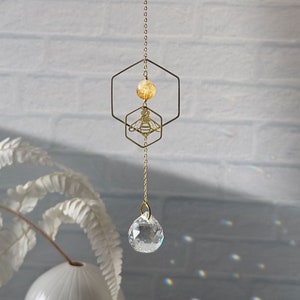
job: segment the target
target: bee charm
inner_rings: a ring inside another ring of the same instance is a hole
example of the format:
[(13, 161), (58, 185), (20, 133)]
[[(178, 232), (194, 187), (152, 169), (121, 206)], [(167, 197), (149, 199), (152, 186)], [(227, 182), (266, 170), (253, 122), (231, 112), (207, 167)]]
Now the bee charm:
[(161, 125), (159, 124), (150, 117), (150, 113), (149, 109), (145, 106), (143, 108), (142, 106), (141, 116), (139, 119), (130, 125), (129, 126), (129, 131), (132, 132), (137, 131), (142, 134), (146, 137), (150, 134), (154, 132), (160, 132), (161, 128)]

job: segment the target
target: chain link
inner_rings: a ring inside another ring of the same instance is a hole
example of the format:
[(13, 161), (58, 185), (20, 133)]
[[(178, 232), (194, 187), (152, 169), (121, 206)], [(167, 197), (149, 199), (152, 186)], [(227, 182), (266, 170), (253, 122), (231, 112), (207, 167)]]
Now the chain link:
[(150, 219), (152, 214), (151, 212), (151, 208), (148, 201), (148, 149), (147, 136), (144, 136), (144, 170), (143, 174), (144, 188), (144, 199), (142, 202), (140, 209), (141, 214), (143, 214), (145, 208), (148, 212), (148, 219)]
[[(143, 213), (143, 209), (147, 208), (148, 214), (148, 219), (150, 219), (151, 215), (151, 209), (148, 200), (148, 148), (147, 135), (145, 135), (144, 138), (144, 160), (143, 179), (144, 199), (142, 203), (140, 211), (141, 211), (141, 215)], [(143, 55), (144, 61), (144, 68), (143, 75), (145, 79), (148, 79), (148, 68), (147, 64), (148, 52), (148, 4), (147, 0), (144, 0), (144, 57)], [(147, 105), (146, 100), (142, 106), (147, 107)]]
[(148, 202), (148, 153), (147, 140), (147, 136), (145, 136), (144, 139), (144, 170), (143, 174), (144, 188), (144, 201), (147, 202)]
[(148, 79), (148, 68), (147, 64), (148, 52), (148, 4), (147, 0), (144, 0), (144, 70), (143, 75), (145, 79)]

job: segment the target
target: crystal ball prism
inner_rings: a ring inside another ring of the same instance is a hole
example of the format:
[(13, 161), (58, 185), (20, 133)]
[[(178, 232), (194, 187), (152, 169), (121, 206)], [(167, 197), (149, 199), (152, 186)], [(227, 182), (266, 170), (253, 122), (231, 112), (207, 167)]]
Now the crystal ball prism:
[(162, 243), (164, 238), (163, 230), (159, 222), (151, 215), (149, 219), (147, 210), (139, 217), (134, 221), (129, 229), (128, 234), (129, 243), (135, 251), (143, 253), (151, 253), (155, 251), (160, 247)]

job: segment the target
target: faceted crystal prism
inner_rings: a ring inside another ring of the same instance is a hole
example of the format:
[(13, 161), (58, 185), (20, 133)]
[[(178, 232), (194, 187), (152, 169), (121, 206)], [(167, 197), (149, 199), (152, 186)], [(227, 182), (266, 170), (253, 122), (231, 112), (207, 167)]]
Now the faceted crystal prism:
[(128, 236), (129, 242), (133, 249), (139, 252), (146, 253), (150, 253), (156, 251), (161, 245), (163, 241), (164, 237), (163, 230), (161, 226), (156, 219), (152, 215), (148, 220), (148, 210), (135, 220), (129, 229)]

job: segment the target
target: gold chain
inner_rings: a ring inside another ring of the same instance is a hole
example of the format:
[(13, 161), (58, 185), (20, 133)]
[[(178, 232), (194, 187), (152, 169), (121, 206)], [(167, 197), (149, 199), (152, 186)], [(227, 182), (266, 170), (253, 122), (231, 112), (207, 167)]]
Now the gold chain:
[(148, 202), (148, 153), (147, 140), (147, 136), (144, 136), (144, 170), (143, 174), (144, 188), (144, 201)]
[(144, 201), (143, 199), (140, 209), (141, 216), (143, 214), (145, 209), (148, 211), (148, 219), (150, 219), (151, 215), (151, 208), (148, 201), (148, 150), (147, 135), (144, 135), (144, 169), (143, 176), (144, 186), (143, 184), (144, 190)]
[[(144, 138), (144, 158), (143, 179), (144, 198), (143, 200), (140, 209), (140, 213), (143, 214), (145, 209), (148, 211), (148, 219), (150, 219), (151, 215), (151, 209), (148, 200), (148, 147), (147, 136), (145, 133)], [(146, 80), (148, 79), (148, 65), (147, 67), (148, 50), (148, 4), (147, 0), (144, 0), (144, 58), (144, 62), (143, 60), (144, 66), (143, 75)], [(143, 105), (143, 107), (147, 107), (147, 105), (146, 100)]]
[(144, 0), (144, 70), (143, 75), (145, 79), (148, 79), (148, 68), (147, 64), (148, 50), (148, 5), (147, 0)]

